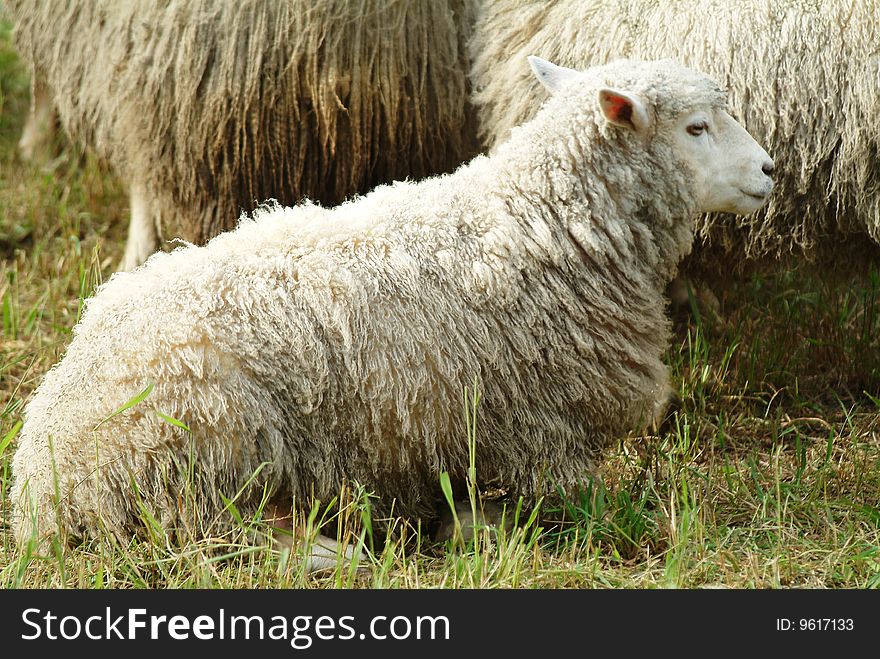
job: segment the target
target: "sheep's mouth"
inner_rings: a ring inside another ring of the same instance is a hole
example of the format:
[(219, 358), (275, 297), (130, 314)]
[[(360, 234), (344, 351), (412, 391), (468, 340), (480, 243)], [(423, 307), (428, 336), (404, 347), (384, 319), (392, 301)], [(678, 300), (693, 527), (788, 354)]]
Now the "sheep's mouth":
[(770, 193), (755, 193), (749, 192), (745, 190), (740, 189), (740, 191), (746, 196), (754, 199), (758, 201), (762, 201), (766, 200)]

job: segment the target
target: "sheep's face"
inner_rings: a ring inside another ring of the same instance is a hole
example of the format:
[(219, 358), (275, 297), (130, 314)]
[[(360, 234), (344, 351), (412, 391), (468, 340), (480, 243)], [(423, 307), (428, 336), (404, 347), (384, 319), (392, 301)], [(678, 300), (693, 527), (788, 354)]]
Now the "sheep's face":
[(598, 102), (602, 113), (610, 123), (630, 130), (643, 137), (646, 142), (662, 143), (672, 150), (672, 160), (687, 171), (687, 178), (692, 184), (692, 192), (699, 212), (727, 212), (739, 214), (748, 214), (758, 209), (766, 202), (773, 187), (772, 174), (775, 165), (767, 153), (726, 111), (715, 104), (693, 105), (675, 113), (650, 113), (638, 94), (610, 88), (601, 88), (598, 93)]
[(678, 117), (672, 124), (673, 147), (679, 160), (687, 167), (694, 183), (694, 191), (700, 212), (725, 212), (748, 214), (758, 209), (766, 202), (773, 187), (772, 174), (775, 166), (766, 151), (760, 147), (747, 131), (724, 110), (708, 107), (693, 109)]
[[(643, 148), (652, 152), (652, 160), (683, 171), (685, 175), (675, 183), (686, 180), (698, 212), (725, 212), (748, 214), (760, 208), (768, 198), (773, 186), (771, 177), (774, 165), (768, 154), (724, 109), (725, 96), (710, 78), (669, 61), (628, 63), (622, 62), (595, 68), (590, 72), (577, 72), (536, 57), (530, 57), (529, 61), (536, 76), (553, 95), (571, 86), (568, 93), (578, 102), (591, 93), (605, 122), (619, 128), (613, 133), (629, 150)], [(594, 86), (596, 82), (614, 79), (621, 87)], [(571, 84), (580, 79), (581, 85)]]

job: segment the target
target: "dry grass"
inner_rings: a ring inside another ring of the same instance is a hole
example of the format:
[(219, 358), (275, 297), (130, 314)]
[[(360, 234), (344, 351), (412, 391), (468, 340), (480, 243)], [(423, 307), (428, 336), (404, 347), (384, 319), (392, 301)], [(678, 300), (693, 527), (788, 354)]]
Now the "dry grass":
[[(335, 570), (307, 577), (296, 555), (267, 551), (260, 542), (261, 521), (242, 519), (237, 536), (176, 543), (145, 521), (145, 538), (123, 546), (108, 540), (63, 550), (57, 546), (45, 554), (15, 550), (7, 526), (0, 527), (0, 585), (34, 587), (446, 587), (872, 587), (880, 584), (880, 314), (877, 270), (858, 279), (825, 283), (814, 273), (793, 271), (731, 284), (721, 291), (719, 314), (703, 309), (681, 321), (669, 357), (683, 406), (659, 436), (626, 438), (609, 454), (602, 474), (562, 507), (517, 511), (517, 523), (507, 530), (484, 529), (474, 541), (440, 544), (398, 519), (387, 530), (370, 520), (368, 495), (343, 492), (344, 504), (334, 507), (339, 539), (363, 543), (368, 554), (359, 571), (341, 561)], [(120, 184), (87, 157), (64, 146), (50, 164), (36, 168), (15, 162), (14, 147), (27, 106), (27, 80), (8, 45), (8, 30), (0, 24), (0, 351), (0, 507), (8, 511), (9, 464), (23, 407), (44, 372), (60, 358), (85, 297), (109, 274), (122, 253), (127, 204)], [(305, 522), (313, 531), (324, 512), (319, 506)]]

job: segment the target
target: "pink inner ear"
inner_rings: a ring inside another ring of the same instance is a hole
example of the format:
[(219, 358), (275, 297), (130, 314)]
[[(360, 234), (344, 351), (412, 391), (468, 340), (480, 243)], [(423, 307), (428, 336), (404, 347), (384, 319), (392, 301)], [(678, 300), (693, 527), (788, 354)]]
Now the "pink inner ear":
[(613, 121), (624, 124), (632, 124), (632, 107), (630, 101), (624, 97), (613, 94), (606, 94), (606, 101), (608, 105), (609, 118)]

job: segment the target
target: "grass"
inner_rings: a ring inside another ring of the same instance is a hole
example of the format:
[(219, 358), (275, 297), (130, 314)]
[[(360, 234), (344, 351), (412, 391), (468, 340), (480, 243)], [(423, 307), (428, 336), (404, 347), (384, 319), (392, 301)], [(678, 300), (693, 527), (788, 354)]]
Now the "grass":
[[(7, 525), (0, 526), (0, 585), (7, 587), (374, 587), (581, 587), (594, 588), (719, 587), (874, 587), (880, 585), (880, 322), (879, 272), (828, 284), (810, 270), (798, 269), (731, 283), (718, 289), (719, 313), (700, 307), (678, 323), (668, 358), (682, 406), (658, 435), (624, 437), (608, 454), (602, 472), (561, 505), (507, 510), (517, 523), (479, 530), (473, 539), (437, 544), (413, 521), (395, 520), (387, 530), (372, 522), (367, 492), (342, 492), (332, 507), (314, 505), (301, 521), (311, 534), (329, 516), (340, 540), (365, 547), (362, 571), (344, 561), (320, 575), (306, 575), (298, 553), (265, 551), (263, 521), (242, 517), (231, 499), (228, 508), (239, 528), (232, 536), (175, 542), (144, 512), (145, 537), (122, 546), (110, 538), (73, 548), (16, 549)], [(16, 162), (14, 150), (28, 103), (28, 78), (9, 45), (8, 27), (0, 23), (0, 448), (0, 508), (7, 513), (12, 456), (24, 406), (42, 376), (61, 356), (87, 296), (111, 273), (122, 254), (127, 207), (122, 185), (93, 159), (63, 144), (51, 162), (37, 167)], [(471, 391), (467, 408), (472, 441), (479, 418), (478, 393)]]

